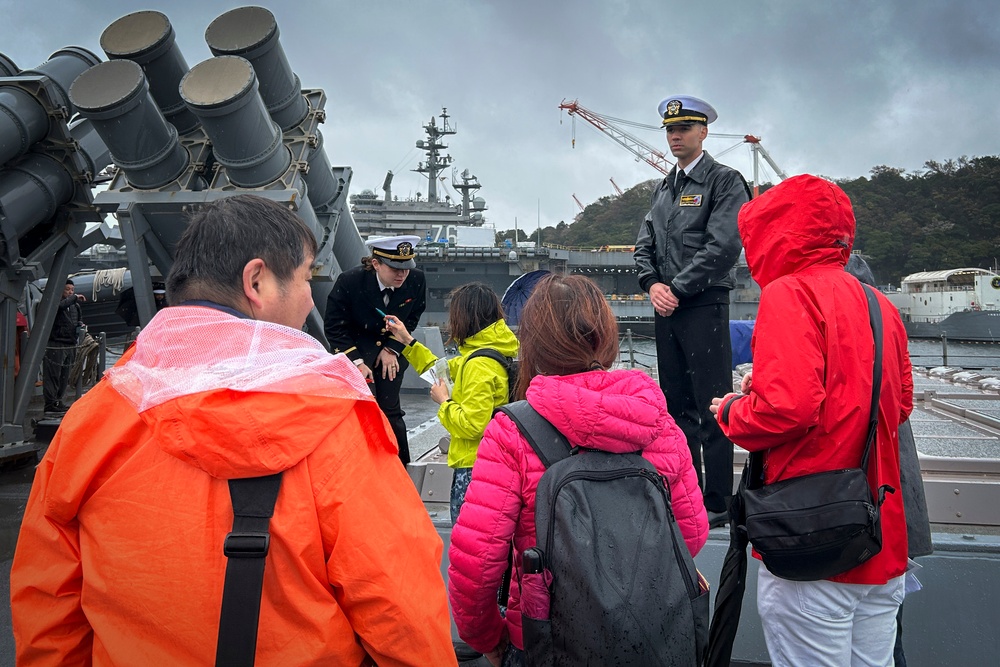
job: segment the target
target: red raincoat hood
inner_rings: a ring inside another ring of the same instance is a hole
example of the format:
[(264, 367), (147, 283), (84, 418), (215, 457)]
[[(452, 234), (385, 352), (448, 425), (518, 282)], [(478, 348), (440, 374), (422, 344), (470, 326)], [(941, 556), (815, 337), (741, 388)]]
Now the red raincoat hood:
[(832, 182), (810, 175), (799, 175), (784, 181), (743, 206), (738, 217), (739, 230), (745, 248), (747, 262), (753, 279), (763, 288), (778, 278), (808, 268), (820, 266), (845, 266), (853, 244), (855, 229), (855, 219), (850, 200), (841, 188)]

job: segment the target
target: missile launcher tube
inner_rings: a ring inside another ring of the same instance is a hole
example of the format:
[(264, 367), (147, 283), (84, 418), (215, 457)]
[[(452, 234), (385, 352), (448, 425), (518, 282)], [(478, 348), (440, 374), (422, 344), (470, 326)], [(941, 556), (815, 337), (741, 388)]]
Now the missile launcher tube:
[(308, 112), (308, 105), (302, 94), (299, 80), (292, 70), (279, 40), (279, 30), (273, 14), (267, 9), (260, 7), (241, 7), (225, 13), (214, 20), (206, 30), (205, 39), (214, 56), (240, 56), (249, 61), (255, 70), (259, 85), (260, 94), (271, 117), (278, 124), (282, 131), (286, 131), (300, 124)]
[(160, 12), (148, 10), (131, 13), (120, 18), (107, 27), (100, 37), (101, 47), (111, 60), (127, 59), (139, 64), (142, 68), (150, 88), (150, 93), (166, 119), (182, 136), (199, 128), (199, 120), (185, 105), (179, 93), (179, 82), (190, 69), (175, 39), (175, 33), (167, 17)]
[[(21, 87), (10, 83), (0, 83), (0, 165), (30, 151), (31, 146), (45, 138), (49, 132), (50, 117), (44, 105)], [(17, 73), (19, 77), (47, 77), (52, 85), (50, 89), (57, 98), (54, 102), (65, 108), (66, 119), (70, 117), (75, 110), (69, 99), (68, 90), (74, 79), (88, 68), (101, 62), (98, 57), (81, 47), (67, 47), (52, 54), (49, 60), (35, 68)], [(7, 70), (16, 67), (9, 59), (0, 55), (0, 68)]]
[(152, 189), (164, 186), (177, 178), (188, 167), (189, 155), (179, 142), (176, 128), (168, 123), (151, 96), (148, 84), (140, 66), (131, 60), (112, 60), (94, 67), (78, 77), (71, 89), (71, 96), (81, 115), (90, 120), (108, 148), (116, 165), (122, 169), (130, 185), (142, 189)]
[(247, 60), (234, 56), (222, 56), (206, 60), (192, 68), (181, 81), (181, 94), (186, 104), (201, 121), (204, 131), (212, 142), (214, 155), (219, 164), (225, 167), (230, 182), (242, 188), (258, 188), (272, 183), (281, 177), (291, 164), (291, 153), (283, 144), (281, 130), (268, 114), (258, 91), (258, 82), (253, 68)]

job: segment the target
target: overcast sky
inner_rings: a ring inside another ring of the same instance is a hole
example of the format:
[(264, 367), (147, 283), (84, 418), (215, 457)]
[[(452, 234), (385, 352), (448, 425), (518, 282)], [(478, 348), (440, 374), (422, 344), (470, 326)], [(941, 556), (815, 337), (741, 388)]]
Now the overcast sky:
[[(487, 219), (501, 229), (537, 226), (574, 219), (573, 193), (585, 204), (612, 193), (610, 177), (624, 189), (659, 174), (581, 120), (576, 121), (576, 148), (572, 148), (573, 121), (556, 107), (565, 97), (607, 116), (656, 125), (658, 101), (670, 95), (691, 94), (711, 102), (720, 114), (705, 147), (716, 156), (740, 141), (710, 137), (712, 133), (756, 134), (777, 163), (789, 174), (808, 172), (838, 178), (864, 176), (877, 164), (919, 171), (925, 161), (1000, 154), (1000, 19), (996, 0), (857, 0), (799, 1), (547, 0), (465, 1), (373, 0), (264, 0), (256, 3), (274, 11), (289, 61), (305, 87), (327, 91), (325, 145), (331, 164), (353, 167), (352, 193), (379, 188), (388, 169), (395, 171), (394, 194), (426, 193), (426, 180), (410, 171), (423, 156), (414, 147), (424, 124), (446, 106), (459, 133), (447, 141), (455, 166), (478, 175), (488, 207)], [(211, 56), (204, 40), (205, 29), (219, 14), (247, 3), (204, 0), (1, 1), (0, 50), (24, 70), (38, 65), (61, 46), (80, 45), (104, 57), (98, 42), (103, 29), (123, 14), (154, 8), (168, 15), (189, 67)], [(742, 144), (719, 158), (752, 178), (749, 150)], [(663, 132), (636, 130), (644, 141), (665, 148)]]

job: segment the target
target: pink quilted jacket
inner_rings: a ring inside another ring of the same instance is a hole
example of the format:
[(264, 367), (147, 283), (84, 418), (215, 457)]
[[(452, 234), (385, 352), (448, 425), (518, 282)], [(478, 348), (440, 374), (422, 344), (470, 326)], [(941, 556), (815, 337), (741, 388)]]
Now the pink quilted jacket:
[[(505, 621), (513, 644), (523, 649), (519, 586), (522, 551), (536, 544), (534, 515), (536, 487), (545, 467), (505, 414), (496, 415), (485, 431), (465, 501), (450, 540), (449, 595), (459, 636), (475, 650), (486, 652), (498, 645)], [(527, 392), (528, 402), (563, 434), (571, 444), (612, 452), (640, 451), (669, 481), (674, 512), (691, 555), (696, 554), (707, 541), (708, 527), (702, 496), (684, 435), (669, 415), (662, 392), (655, 382), (641, 371), (591, 371), (571, 376), (535, 376)], [(496, 597), (513, 537), (515, 561), (506, 620), (499, 615)]]

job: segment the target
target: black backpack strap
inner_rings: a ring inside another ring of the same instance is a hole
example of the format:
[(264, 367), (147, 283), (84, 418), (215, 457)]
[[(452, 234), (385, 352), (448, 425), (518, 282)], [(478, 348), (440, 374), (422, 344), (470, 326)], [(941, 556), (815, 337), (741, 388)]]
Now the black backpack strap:
[(466, 363), (472, 359), (478, 357), (487, 357), (496, 361), (509, 373), (510, 371), (511, 359), (501, 354), (498, 350), (491, 348), (480, 348), (471, 353), (466, 360)]
[(280, 488), (282, 473), (263, 477), (228, 480), (234, 513), (233, 529), (225, 539), (224, 552), (228, 559), (221, 609), (216, 661), (217, 667), (250, 667), (254, 664), (265, 563), (269, 548), (269, 524)]
[(867, 471), (870, 450), (874, 445), (876, 438), (878, 422), (878, 412), (882, 374), (883, 350), (883, 330), (880, 304), (872, 289), (866, 285), (862, 284), (868, 304), (870, 326), (872, 330), (874, 343), (873, 382), (870, 404), (869, 427), (865, 450), (861, 467)]
[[(498, 407), (493, 413), (502, 412), (510, 418), (547, 469), (553, 464), (572, 454), (572, 448), (561, 433), (547, 420), (543, 417), (524, 399)], [(498, 592), (498, 603), (503, 606), (507, 606), (513, 563), (513, 542), (510, 543), (507, 568), (502, 576), (500, 588)], [(480, 350), (485, 354), (485, 350)]]
[(526, 401), (522, 400), (501, 407), (496, 411), (505, 413), (514, 423), (547, 469), (560, 460), (572, 454), (572, 448), (561, 433), (547, 420), (543, 417)]
[[(867, 474), (870, 456), (877, 448), (878, 413), (882, 375), (883, 357), (883, 329), (880, 305), (873, 289), (862, 283), (868, 305), (870, 324), (872, 329), (874, 342), (873, 384), (870, 408), (869, 429), (862, 460), (861, 467)], [(894, 494), (896, 489), (886, 483), (877, 488), (876, 497), (879, 507), (884, 501), (886, 492)], [(875, 477), (878, 481), (878, 456), (875, 452)]]

